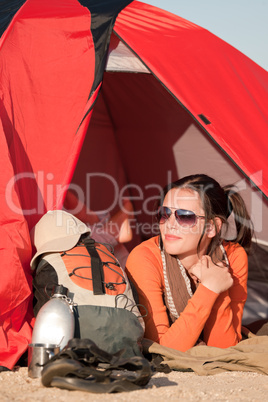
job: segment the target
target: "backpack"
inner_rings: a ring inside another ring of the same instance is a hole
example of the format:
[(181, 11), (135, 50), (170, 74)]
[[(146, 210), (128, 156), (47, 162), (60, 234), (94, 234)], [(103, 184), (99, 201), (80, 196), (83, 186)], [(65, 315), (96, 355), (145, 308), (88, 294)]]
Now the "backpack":
[(130, 282), (112, 251), (112, 247), (107, 244), (96, 243), (91, 237), (89, 232), (80, 236), (78, 243), (73, 248), (60, 252), (48, 252), (40, 256), (33, 283), (36, 302), (34, 309), (35, 316), (44, 303), (49, 300), (53, 286), (60, 284), (69, 289), (68, 297), (74, 305), (75, 327), (74, 338), (89, 339), (95, 343), (97, 347), (109, 353), (115, 353), (124, 348), (123, 357), (142, 356), (141, 349), (141, 343), (144, 333), (144, 323), (139, 311), (137, 302), (134, 298)]

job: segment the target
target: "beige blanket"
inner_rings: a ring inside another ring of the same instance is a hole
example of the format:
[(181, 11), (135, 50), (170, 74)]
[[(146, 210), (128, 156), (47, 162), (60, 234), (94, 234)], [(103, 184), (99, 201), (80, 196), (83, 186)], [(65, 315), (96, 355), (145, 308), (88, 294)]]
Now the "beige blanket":
[(186, 352), (182, 352), (166, 347), (160, 345), (147, 339), (143, 339), (143, 349), (144, 353), (160, 355), (163, 359), (163, 364), (167, 364), (172, 370), (185, 371), (191, 370), (200, 375), (211, 375), (227, 371), (249, 371), (268, 375), (268, 336), (255, 336), (240, 342), (235, 346), (224, 349), (202, 345), (193, 347)]

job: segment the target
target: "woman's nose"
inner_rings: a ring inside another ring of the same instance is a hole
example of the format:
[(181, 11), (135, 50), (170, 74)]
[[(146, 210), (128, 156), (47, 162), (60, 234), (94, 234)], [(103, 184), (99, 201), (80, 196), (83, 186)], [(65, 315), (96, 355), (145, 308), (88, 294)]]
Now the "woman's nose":
[(177, 224), (176, 220), (175, 215), (173, 212), (167, 221), (167, 226), (171, 228), (176, 227), (177, 229)]

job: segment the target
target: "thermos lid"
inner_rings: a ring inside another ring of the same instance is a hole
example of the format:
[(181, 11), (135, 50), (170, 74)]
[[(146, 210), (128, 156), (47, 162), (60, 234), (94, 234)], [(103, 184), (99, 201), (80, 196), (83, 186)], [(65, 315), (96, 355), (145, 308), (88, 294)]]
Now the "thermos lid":
[(62, 285), (58, 285), (54, 286), (54, 287), (52, 291), (52, 297), (63, 296), (68, 296), (69, 291), (68, 288), (67, 288)]

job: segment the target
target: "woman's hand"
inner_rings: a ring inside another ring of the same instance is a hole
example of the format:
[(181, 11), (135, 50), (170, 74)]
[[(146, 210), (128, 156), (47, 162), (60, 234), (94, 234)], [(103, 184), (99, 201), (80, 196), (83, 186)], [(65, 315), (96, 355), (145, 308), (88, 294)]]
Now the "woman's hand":
[(224, 264), (220, 262), (215, 265), (209, 256), (203, 256), (199, 262), (191, 267), (188, 272), (193, 279), (197, 278), (198, 282), (200, 282), (206, 287), (216, 293), (221, 293), (229, 289), (233, 284), (233, 279), (228, 269)]

